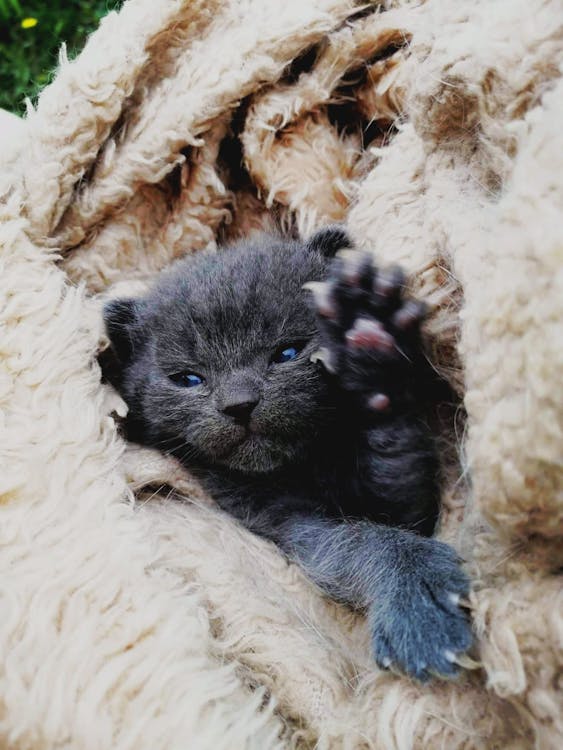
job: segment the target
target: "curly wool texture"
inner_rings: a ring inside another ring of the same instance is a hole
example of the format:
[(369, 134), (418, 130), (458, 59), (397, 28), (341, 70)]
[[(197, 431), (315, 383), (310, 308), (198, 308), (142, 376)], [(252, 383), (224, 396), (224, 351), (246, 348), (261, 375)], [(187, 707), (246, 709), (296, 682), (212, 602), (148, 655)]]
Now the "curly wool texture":
[[(559, 393), (563, 368), (563, 162), (560, 127), (563, 116), (563, 21), (558, 0), (434, 1), (358, 5), (351, 0), (229, 0), (201, 2), (128, 0), (119, 14), (110, 14), (75, 61), (63, 58), (57, 75), (28, 117), (16, 150), (5, 154), (0, 184), (0, 462), (0, 599), (0, 742), (10, 748), (264, 748), (301, 747), (392, 750), (560, 748), (563, 741), (562, 673), (563, 603), (561, 580), (563, 402)], [(440, 534), (459, 548), (474, 579), (472, 606), (482, 666), (456, 682), (421, 687), (373, 665), (365, 619), (325, 599), (273, 546), (250, 534), (217, 510), (180, 466), (158, 454), (122, 444), (113, 418), (125, 405), (101, 380), (95, 354), (105, 345), (98, 297), (136, 292), (175, 257), (273, 225), (305, 234), (335, 218), (346, 222), (357, 243), (386, 263), (402, 263), (411, 273), (411, 288), (432, 306), (427, 331), (432, 360), (463, 400), (468, 419), (456, 418), (457, 450), (444, 427), (444, 517)]]

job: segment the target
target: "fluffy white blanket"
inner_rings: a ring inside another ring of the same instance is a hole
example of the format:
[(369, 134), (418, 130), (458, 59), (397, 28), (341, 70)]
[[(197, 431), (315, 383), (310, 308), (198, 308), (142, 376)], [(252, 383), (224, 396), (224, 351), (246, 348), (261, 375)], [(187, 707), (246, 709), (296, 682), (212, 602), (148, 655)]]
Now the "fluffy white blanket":
[[(75, 61), (62, 60), (57, 75), (29, 113), (18, 153), (4, 147), (0, 194), (0, 744), (13, 749), (285, 748), (533, 748), (553, 750), (563, 745), (561, 694), (563, 615), (560, 570), (562, 562), (563, 328), (563, 17), (560, 0), (436, 0), (358, 5), (352, 0), (128, 0), (119, 14), (110, 14)], [(147, 279), (175, 257), (260, 228), (278, 226), (305, 234), (321, 224), (345, 220), (356, 240), (383, 260), (403, 263), (412, 273), (414, 289), (433, 306), (427, 332), (436, 365), (461, 397), (454, 430), (444, 427), (444, 516), (441, 534), (461, 549), (475, 584), (472, 601), (481, 665), (456, 683), (422, 687), (374, 668), (363, 618), (325, 600), (277, 550), (222, 515), (178, 466), (151, 452), (124, 446), (113, 417), (124, 405), (101, 381), (96, 355), (104, 344), (99, 296)]]

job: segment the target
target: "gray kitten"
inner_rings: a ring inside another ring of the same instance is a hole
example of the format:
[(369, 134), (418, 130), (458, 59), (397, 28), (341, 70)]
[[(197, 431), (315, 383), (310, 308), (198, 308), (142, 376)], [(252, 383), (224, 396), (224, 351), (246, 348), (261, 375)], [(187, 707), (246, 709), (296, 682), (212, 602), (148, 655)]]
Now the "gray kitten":
[(431, 537), (438, 515), (437, 465), (432, 437), (418, 406), (424, 399), (425, 365), (420, 339), (421, 305), (403, 296), (404, 278), (399, 270), (381, 272), (366, 255), (330, 260), (337, 250), (351, 244), (341, 228), (326, 228), (305, 244), (271, 236), (183, 259), (162, 275), (144, 299), (111, 301), (104, 313), (117, 365), (110, 376), (130, 407), (126, 427), (130, 439), (175, 454), (200, 480), (221, 507), (253, 531), (277, 543), (331, 597), (368, 612), (374, 654), (379, 666), (396, 668), (422, 681), (434, 674), (451, 677), (457, 673), (456, 657), (472, 643), (469, 621), (458, 600), (468, 592), (468, 583), (453, 549)]

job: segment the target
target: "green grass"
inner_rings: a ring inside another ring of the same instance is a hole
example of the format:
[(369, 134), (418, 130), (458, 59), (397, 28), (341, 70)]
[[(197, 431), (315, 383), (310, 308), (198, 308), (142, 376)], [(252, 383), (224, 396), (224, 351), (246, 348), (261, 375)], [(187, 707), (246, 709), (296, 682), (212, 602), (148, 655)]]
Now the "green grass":
[(123, 0), (38, 0), (30, 2), (23, 0), (0, 0), (0, 107), (18, 113), (25, 111), (24, 97), (35, 98), (38, 92), (50, 79), (57, 64), (58, 50), (63, 42), (67, 43), (69, 57), (75, 56), (81, 49), (88, 34), (96, 28), (100, 19), (109, 11), (120, 6)]

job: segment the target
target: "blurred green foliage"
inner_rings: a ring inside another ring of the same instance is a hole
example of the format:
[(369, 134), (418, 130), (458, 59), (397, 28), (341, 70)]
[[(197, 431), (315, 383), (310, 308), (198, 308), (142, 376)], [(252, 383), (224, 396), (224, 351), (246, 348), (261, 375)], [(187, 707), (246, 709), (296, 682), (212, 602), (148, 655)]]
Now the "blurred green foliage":
[(0, 0), (0, 107), (18, 113), (25, 111), (24, 97), (35, 98), (38, 92), (50, 79), (58, 61), (58, 51), (62, 43), (66, 42), (69, 57), (76, 55), (82, 47), (88, 34), (96, 28), (100, 19), (110, 11), (120, 6), (123, 0), (39, 0), (28, 2), (24, 0)]

